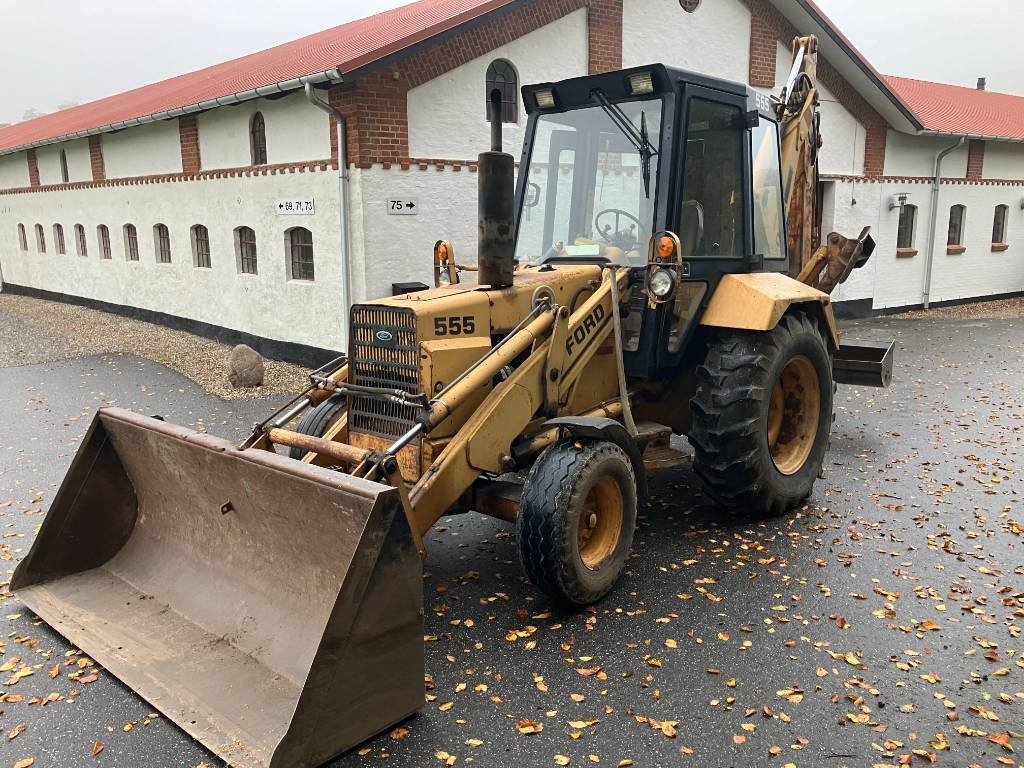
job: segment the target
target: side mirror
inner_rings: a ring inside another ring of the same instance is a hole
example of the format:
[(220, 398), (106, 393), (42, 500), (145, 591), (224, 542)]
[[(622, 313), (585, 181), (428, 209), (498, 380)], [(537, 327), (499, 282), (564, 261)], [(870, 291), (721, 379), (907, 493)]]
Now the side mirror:
[(524, 198), (524, 207), (531, 208), (537, 206), (540, 201), (540, 195), (541, 191), (540, 186), (536, 183), (530, 182), (528, 184)]

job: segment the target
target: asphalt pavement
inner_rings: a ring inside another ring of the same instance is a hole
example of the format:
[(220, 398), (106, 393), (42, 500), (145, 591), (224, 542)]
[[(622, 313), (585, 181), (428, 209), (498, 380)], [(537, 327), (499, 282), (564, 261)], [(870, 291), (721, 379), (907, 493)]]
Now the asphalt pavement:
[[(850, 336), (899, 339), (894, 386), (886, 391), (839, 387), (834, 436), (824, 475), (806, 506), (762, 523), (729, 519), (703, 497), (688, 467), (655, 474), (625, 576), (611, 595), (588, 611), (560, 614), (522, 577), (512, 527), (475, 514), (443, 519), (427, 537), (425, 576), (427, 703), (419, 714), (331, 764), (335, 766), (644, 766), (848, 768), (907, 765), (1016, 766), (1024, 745), (1024, 479), (1024, 320), (887, 320), (859, 321)], [(96, 408), (110, 403), (237, 440), (280, 399), (221, 401), (170, 369), (131, 355), (104, 354), (55, 360), (10, 353), (12, 339), (23, 349), (33, 329), (0, 313), (0, 581), (6, 581), (27, 548)], [(0, 767), (213, 768), (222, 764), (102, 669), (82, 663), (68, 644), (5, 592), (0, 609)]]

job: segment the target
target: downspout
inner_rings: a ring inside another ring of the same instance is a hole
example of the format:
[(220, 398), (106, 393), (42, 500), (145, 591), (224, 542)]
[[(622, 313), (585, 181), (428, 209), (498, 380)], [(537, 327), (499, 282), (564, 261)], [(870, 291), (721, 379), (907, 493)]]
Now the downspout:
[(936, 155), (934, 163), (934, 173), (931, 194), (931, 204), (928, 241), (929, 246), (926, 255), (922, 299), (922, 307), (928, 310), (930, 301), (930, 292), (934, 255), (936, 247), (935, 240), (937, 227), (938, 205), (941, 182), (941, 167), (946, 156), (964, 145), (967, 137), (961, 137), (957, 144), (941, 151)]
[(341, 113), (318, 95), (312, 83), (306, 83), (304, 87), (307, 100), (312, 104), (327, 113), (335, 119), (337, 128), (337, 143), (340, 231), (339, 242), (341, 271), (343, 283), (342, 288), (343, 316), (342, 324), (343, 332), (343, 348), (347, 351), (350, 331), (350, 310), (352, 303), (352, 277), (351, 273), (349, 239), (348, 174), (345, 121)]

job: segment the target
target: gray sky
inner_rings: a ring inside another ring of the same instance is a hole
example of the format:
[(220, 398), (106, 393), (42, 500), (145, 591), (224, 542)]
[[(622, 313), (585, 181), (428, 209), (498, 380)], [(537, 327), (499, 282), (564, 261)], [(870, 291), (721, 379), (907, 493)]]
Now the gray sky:
[[(399, 0), (294, 0), (271, 2), (264, 0), (35, 0), (29, 3), (0, 0), (0, 17), (6, 30), (0, 52), (0, 122), (17, 121), (30, 108), (51, 112), (63, 101), (88, 101), (226, 60), (404, 3)], [(881, 72), (973, 86), (979, 75), (987, 76), (990, 89), (1024, 94), (1024, 3), (1016, 0), (827, 0), (817, 2)]]

